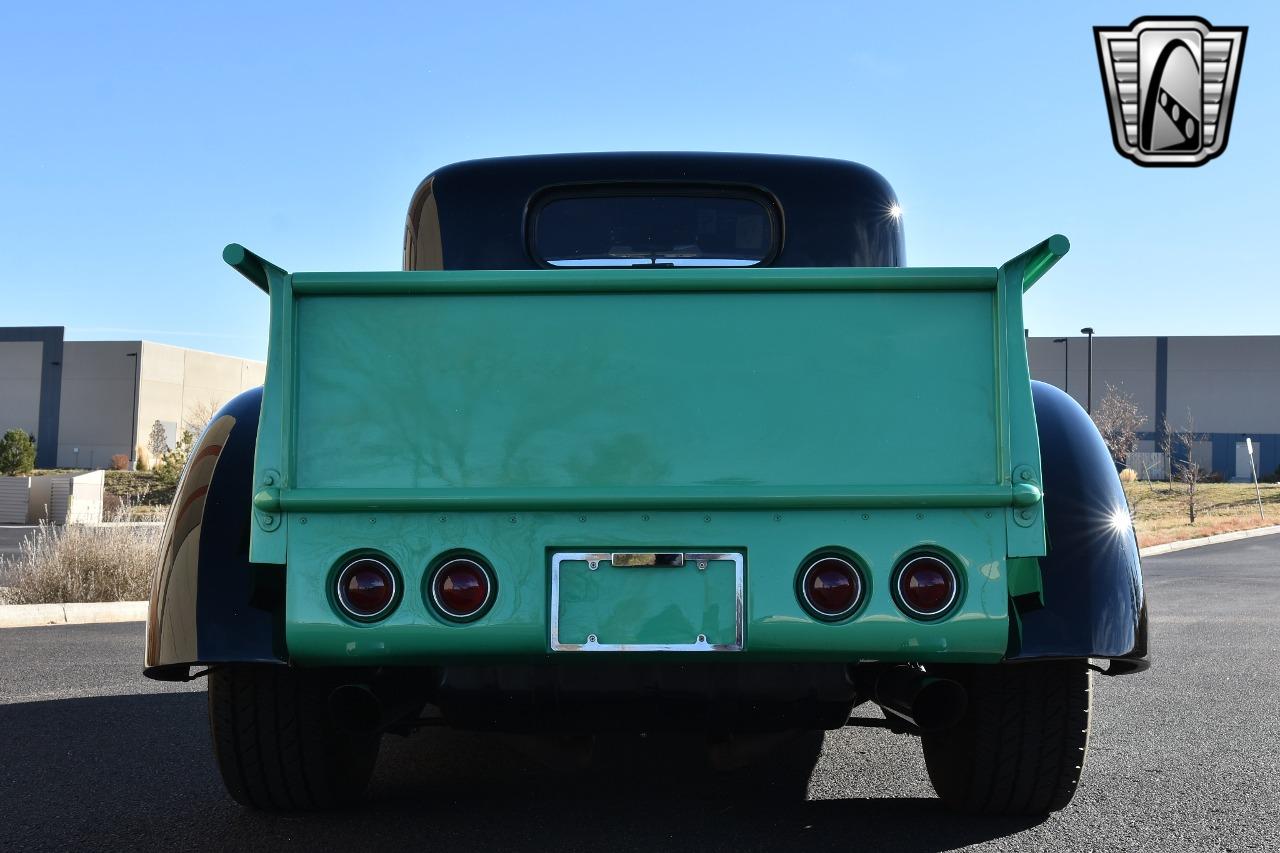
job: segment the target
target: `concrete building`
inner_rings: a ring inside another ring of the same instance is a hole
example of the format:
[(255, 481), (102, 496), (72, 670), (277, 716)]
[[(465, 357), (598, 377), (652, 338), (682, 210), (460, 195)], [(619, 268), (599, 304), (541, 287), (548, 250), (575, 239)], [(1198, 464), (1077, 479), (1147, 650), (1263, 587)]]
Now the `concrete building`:
[[(1092, 402), (1097, 406), (1110, 384), (1133, 399), (1147, 418), (1136, 455), (1129, 462), (1141, 475), (1147, 467), (1153, 476), (1162, 476), (1163, 455), (1157, 452), (1163, 429), (1189, 430), (1200, 436), (1192, 455), (1202, 468), (1231, 480), (1251, 479), (1245, 437), (1252, 439), (1259, 476), (1271, 474), (1280, 466), (1280, 336), (1094, 337), (1093, 342)], [(1032, 377), (1064, 389), (1086, 408), (1089, 383), (1088, 337), (1079, 336), (1060, 342), (1054, 338), (1028, 337), (1028, 351)]]
[(162, 424), (170, 448), (174, 445), (186, 420), (201, 410), (218, 407), (237, 394), (263, 382), (265, 363), (146, 341), (65, 341), (63, 327), (0, 327), (0, 432), (21, 427), (37, 438), (37, 467), (107, 468), (115, 454), (129, 455), (133, 446), (147, 446), (154, 423)]

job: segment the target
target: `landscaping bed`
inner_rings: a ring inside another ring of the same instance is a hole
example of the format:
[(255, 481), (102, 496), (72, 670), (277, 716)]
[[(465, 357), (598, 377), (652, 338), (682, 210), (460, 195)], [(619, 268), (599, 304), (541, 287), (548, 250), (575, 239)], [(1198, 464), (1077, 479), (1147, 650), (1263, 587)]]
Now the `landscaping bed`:
[(166, 483), (153, 471), (121, 471), (107, 470), (105, 474), (104, 517), (124, 511), (130, 520), (140, 521), (149, 520), (163, 520), (174, 498), (176, 484)]
[(1280, 524), (1280, 484), (1261, 484), (1259, 490), (1262, 500), (1263, 516), (1259, 514), (1258, 500), (1253, 483), (1199, 483), (1196, 487), (1196, 522), (1190, 523), (1188, 508), (1189, 498), (1186, 484), (1175, 481), (1171, 485), (1163, 481), (1125, 483), (1125, 491), (1130, 503), (1140, 547), (1144, 547), (1271, 525)]
[[(176, 484), (165, 480), (155, 471), (104, 470), (104, 497), (103, 518), (143, 521), (163, 520), (174, 497)], [(64, 468), (34, 469), (30, 476), (60, 475), (77, 475), (87, 473), (87, 469)]]
[(0, 558), (0, 577), (5, 585), (0, 604), (25, 604), (81, 602), (137, 601), (148, 598), (162, 530), (158, 524), (115, 523), (99, 525), (72, 524), (60, 525), (41, 524), (22, 544), (20, 554)]

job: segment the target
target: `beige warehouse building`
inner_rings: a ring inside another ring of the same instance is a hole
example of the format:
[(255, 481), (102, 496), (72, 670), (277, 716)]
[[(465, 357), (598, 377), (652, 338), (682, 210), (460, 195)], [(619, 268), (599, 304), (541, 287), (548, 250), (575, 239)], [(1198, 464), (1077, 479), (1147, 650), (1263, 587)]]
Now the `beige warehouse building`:
[(1193, 457), (1203, 470), (1237, 482), (1251, 479), (1250, 443), (1254, 451), (1252, 463), (1262, 477), (1280, 472), (1280, 336), (1217, 336), (1093, 337), (1091, 360), (1088, 337), (1049, 338), (1032, 336), (1027, 341), (1032, 377), (1064, 389), (1083, 406), (1098, 405), (1110, 385), (1133, 400), (1147, 421), (1138, 432), (1138, 451), (1129, 463), (1139, 472), (1163, 477), (1163, 457), (1158, 448), (1167, 429), (1195, 433)]
[(216, 408), (243, 391), (263, 383), (265, 363), (147, 341), (65, 341), (63, 327), (0, 327), (0, 432), (19, 427), (36, 437), (38, 467), (107, 468), (116, 454), (128, 456), (136, 445), (147, 447), (154, 423), (160, 423), (171, 448), (188, 420)]

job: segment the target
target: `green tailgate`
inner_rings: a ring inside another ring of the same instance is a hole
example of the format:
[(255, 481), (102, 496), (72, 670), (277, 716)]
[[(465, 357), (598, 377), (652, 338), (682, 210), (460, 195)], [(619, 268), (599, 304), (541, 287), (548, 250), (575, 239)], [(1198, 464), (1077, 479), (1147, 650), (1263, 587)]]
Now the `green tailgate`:
[(303, 297), (297, 307), (296, 485), (304, 489), (586, 489), (613, 492), (657, 488), (744, 488), (892, 484), (897, 487), (997, 485), (1000, 481), (993, 323), (994, 291), (945, 292), (510, 294)]
[[(716, 585), (732, 572), (604, 567), (592, 572), (565, 561), (558, 621), (569, 646), (616, 636), (621, 651), (695, 643), (722, 648), (726, 633), (741, 632), (742, 656), (916, 657), (933, 653), (984, 660), (1003, 653), (1008, 631), (1009, 569), (1044, 553), (1039, 457), (1021, 319), (1022, 292), (1066, 250), (1064, 238), (1053, 238), (999, 269), (701, 269), (287, 274), (233, 245), (227, 259), (271, 292), (272, 335), (255, 470), (254, 562), (288, 565), (287, 640), (297, 659), (411, 661), (455, 656), (552, 654), (554, 554), (656, 549), (742, 555), (741, 619), (724, 621), (734, 599)], [(794, 575), (804, 555), (827, 545), (853, 550), (870, 572), (871, 601), (845, 624), (815, 624), (794, 601)], [(965, 597), (954, 613), (937, 624), (914, 623), (892, 607), (886, 584), (896, 558), (924, 543), (952, 555), (964, 568)], [(421, 599), (422, 572), (436, 555), (451, 548), (472, 549), (492, 559), (500, 587), (492, 611), (471, 625), (443, 624)], [(405, 578), (404, 601), (384, 623), (360, 626), (339, 616), (325, 590), (337, 560), (356, 549), (375, 549), (394, 560)]]

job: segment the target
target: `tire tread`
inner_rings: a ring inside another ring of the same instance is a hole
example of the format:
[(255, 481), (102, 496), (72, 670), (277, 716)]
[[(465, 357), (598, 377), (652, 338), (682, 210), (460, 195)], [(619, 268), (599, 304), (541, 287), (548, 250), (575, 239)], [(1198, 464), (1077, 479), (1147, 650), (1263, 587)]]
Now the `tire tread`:
[(1092, 694), (1091, 673), (1085, 660), (1067, 660), (1018, 664), (939, 668), (939, 673), (963, 681), (969, 690), (969, 706), (961, 723), (947, 732), (924, 735), (922, 741), (929, 777), (940, 798), (957, 811), (981, 814), (1042, 814), (1064, 808), (1073, 797), (1082, 771), (1088, 740)]
[(330, 721), (319, 685), (287, 666), (237, 664), (215, 668), (209, 673), (208, 710), (215, 757), (226, 788), (232, 798), (249, 807), (272, 811), (319, 810), (352, 803), (360, 799), (372, 774), (380, 739), (377, 735), (351, 735), (338, 731)]

